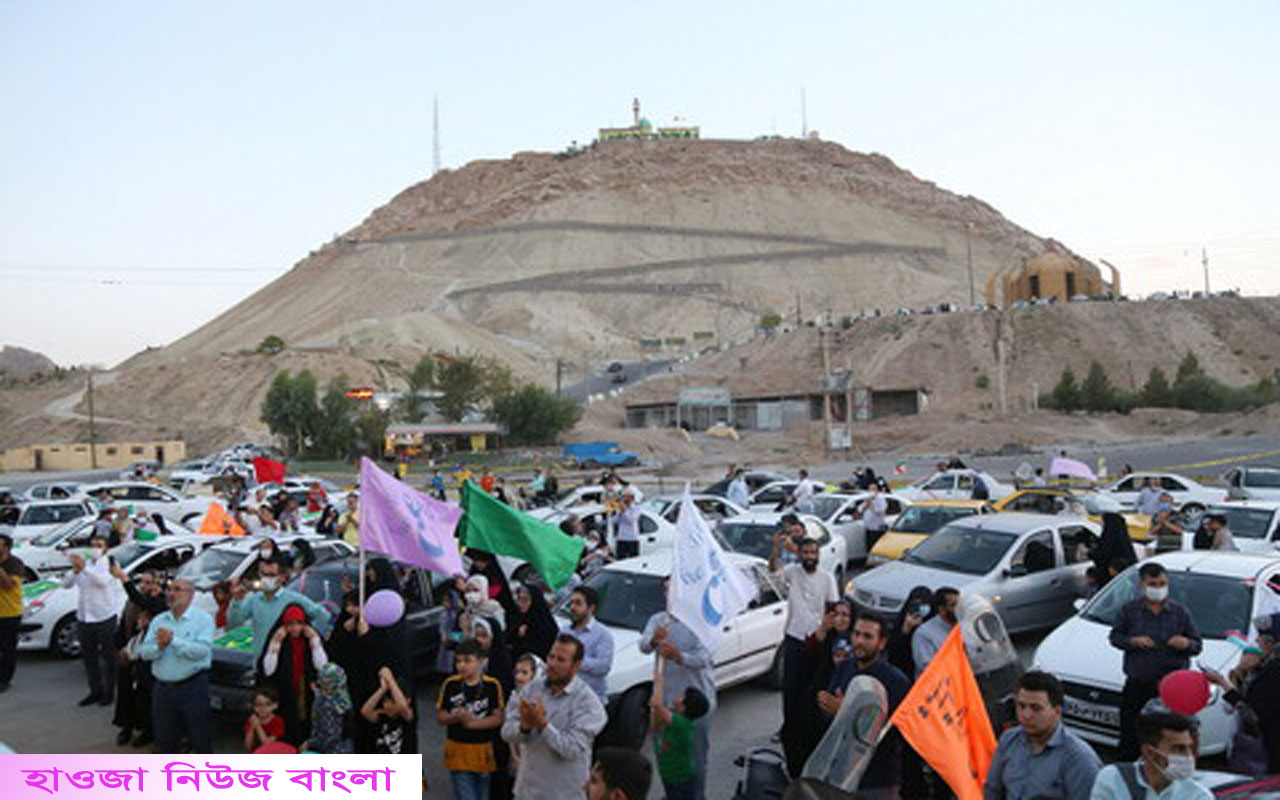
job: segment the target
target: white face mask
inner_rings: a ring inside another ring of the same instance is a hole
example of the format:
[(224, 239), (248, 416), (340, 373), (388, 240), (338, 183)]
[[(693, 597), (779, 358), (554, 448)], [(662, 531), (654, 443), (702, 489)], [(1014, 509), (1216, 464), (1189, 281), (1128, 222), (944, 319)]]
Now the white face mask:
[(483, 602), (485, 598), (484, 593), (477, 591), (469, 591), (464, 594), (466, 602), (469, 606), (477, 606)]
[(275, 576), (266, 576), (261, 579), (262, 588), (267, 591), (272, 591), (277, 588), (279, 579)]
[(1149, 587), (1144, 587), (1144, 594), (1147, 600), (1154, 602), (1162, 602), (1168, 597), (1168, 586), (1151, 586)]
[(94, 558), (101, 558), (106, 552), (106, 548), (102, 547), (96, 546), (92, 548), (92, 553)]
[(1196, 765), (1194, 756), (1178, 754), (1166, 754), (1167, 765), (1159, 770), (1171, 781), (1188, 780), (1194, 776)]

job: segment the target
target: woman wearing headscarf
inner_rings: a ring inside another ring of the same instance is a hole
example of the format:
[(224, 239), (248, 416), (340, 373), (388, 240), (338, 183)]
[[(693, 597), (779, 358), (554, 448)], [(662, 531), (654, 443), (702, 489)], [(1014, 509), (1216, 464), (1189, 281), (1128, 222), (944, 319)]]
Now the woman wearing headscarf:
[(291, 544), (292, 549), (291, 558), (291, 568), (295, 575), (316, 563), (316, 557), (313, 549), (308, 541), (304, 538), (299, 537), (293, 540)]
[(319, 669), (315, 683), (315, 696), (313, 706), (311, 735), (301, 749), (319, 753), (351, 754), (355, 751), (349, 733), (352, 727), (352, 716), (353, 706), (348, 689), (346, 673), (339, 664), (329, 663)]
[(844, 599), (828, 604), (818, 629), (805, 640), (805, 667), (810, 679), (804, 695), (803, 716), (793, 722), (784, 721), (783, 740), (790, 774), (799, 776), (807, 759), (819, 742), (829, 722), (820, 712), (817, 702), (818, 691), (826, 691), (837, 662), (835, 656), (851, 647), (851, 632), (854, 615), (852, 605)]
[(275, 686), (279, 700), (279, 713), (285, 722), (285, 740), (296, 747), (307, 739), (310, 733), (313, 692), (312, 686), (318, 670), (329, 662), (321, 637), (308, 625), (306, 611), (296, 603), (285, 608), (275, 626), (258, 662), (258, 674), (266, 682)]
[(1102, 535), (1091, 553), (1098, 589), (1106, 585), (1111, 576), (1110, 570), (1113, 565), (1126, 567), (1138, 561), (1125, 519), (1119, 513), (1106, 512), (1101, 515), (1102, 525)]
[(490, 597), (488, 579), (483, 575), (475, 574), (467, 577), (463, 583), (464, 610), (459, 618), (459, 627), (464, 638), (472, 638), (470, 627), (476, 618), (488, 618), (497, 620), (501, 624), (505, 624), (505, 612), (500, 603)]
[(497, 601), (502, 607), (504, 614), (510, 614), (514, 611), (516, 606), (512, 590), (495, 557), (491, 552), (472, 549), (468, 549), (467, 553), (472, 559), (470, 575), (483, 575), (487, 581), (487, 593), (490, 598)]
[(515, 611), (508, 617), (507, 638), (513, 663), (525, 654), (532, 654), (541, 658), (546, 658), (559, 631), (550, 608), (541, 591), (524, 584), (516, 584), (515, 589)]

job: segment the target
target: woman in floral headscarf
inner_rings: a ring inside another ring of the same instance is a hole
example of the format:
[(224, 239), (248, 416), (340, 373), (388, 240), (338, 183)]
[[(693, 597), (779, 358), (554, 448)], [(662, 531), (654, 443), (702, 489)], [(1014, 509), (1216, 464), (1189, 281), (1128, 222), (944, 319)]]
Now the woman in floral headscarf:
[(302, 749), (320, 753), (341, 753), (348, 754), (354, 752), (353, 742), (349, 735), (353, 707), (348, 690), (345, 671), (335, 663), (329, 663), (319, 669), (315, 683), (315, 696), (313, 706), (311, 736)]

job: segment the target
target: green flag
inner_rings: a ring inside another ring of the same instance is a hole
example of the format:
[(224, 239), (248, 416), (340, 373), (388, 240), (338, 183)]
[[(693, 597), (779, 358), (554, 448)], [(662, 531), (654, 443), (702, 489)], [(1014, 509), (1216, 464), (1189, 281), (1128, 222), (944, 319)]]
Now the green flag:
[(523, 560), (531, 564), (552, 589), (558, 588), (566, 582), (576, 568), (584, 546), (583, 540), (565, 534), (555, 525), (540, 521), (501, 502), (468, 481), (463, 484), (461, 503), (463, 510), (461, 541), (465, 546)]

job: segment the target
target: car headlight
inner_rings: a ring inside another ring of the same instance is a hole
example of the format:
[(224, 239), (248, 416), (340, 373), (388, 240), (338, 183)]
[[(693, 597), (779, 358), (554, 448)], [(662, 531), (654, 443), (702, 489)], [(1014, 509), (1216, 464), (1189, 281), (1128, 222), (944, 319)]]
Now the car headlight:
[[(855, 582), (853, 578), (851, 578), (846, 581), (843, 592), (845, 597), (851, 597), (854, 595), (855, 587)], [(1280, 547), (1280, 543), (1278, 543), (1277, 547)]]
[(33, 599), (26, 604), (23, 609), (22, 618), (28, 618), (42, 611), (44, 607), (44, 602), (39, 599)]

